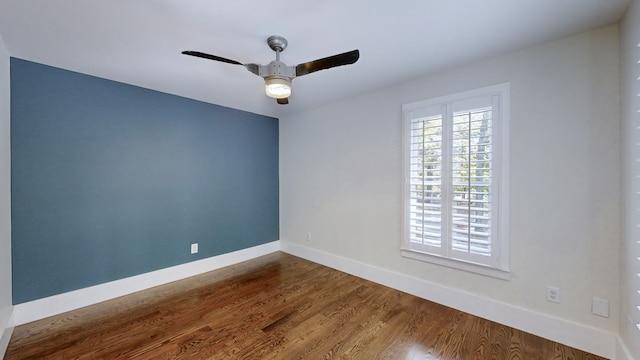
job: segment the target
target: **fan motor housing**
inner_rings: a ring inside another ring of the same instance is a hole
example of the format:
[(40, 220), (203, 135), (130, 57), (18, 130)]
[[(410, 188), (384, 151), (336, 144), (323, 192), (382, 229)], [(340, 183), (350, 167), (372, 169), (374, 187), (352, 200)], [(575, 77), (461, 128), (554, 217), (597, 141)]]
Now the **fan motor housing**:
[(286, 77), (292, 80), (295, 76), (295, 66), (288, 66), (284, 63), (278, 60), (274, 60), (265, 66), (260, 66), (259, 76), (264, 78), (271, 77)]

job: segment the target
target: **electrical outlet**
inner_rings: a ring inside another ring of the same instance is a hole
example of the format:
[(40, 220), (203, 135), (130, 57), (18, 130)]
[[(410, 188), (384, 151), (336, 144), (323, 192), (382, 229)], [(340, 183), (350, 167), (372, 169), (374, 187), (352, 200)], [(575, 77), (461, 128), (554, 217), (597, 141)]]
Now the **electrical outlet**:
[(191, 254), (195, 254), (198, 253), (198, 243), (192, 243), (191, 246)]
[(547, 301), (556, 303), (560, 303), (561, 301), (561, 292), (559, 287), (547, 286)]
[(309, 231), (306, 236), (306, 241), (309, 242), (311, 241), (311, 234)]

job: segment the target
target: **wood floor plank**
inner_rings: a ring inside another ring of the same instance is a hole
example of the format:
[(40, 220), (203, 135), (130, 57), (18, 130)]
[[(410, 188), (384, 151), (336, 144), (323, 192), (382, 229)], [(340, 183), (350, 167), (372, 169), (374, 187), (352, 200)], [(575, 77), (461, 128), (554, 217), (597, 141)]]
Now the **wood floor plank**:
[(257, 259), (24, 325), (15, 328), (5, 356), (5, 360), (26, 359), (317, 359), (428, 359), (434, 360), (465, 359), (545, 359), (597, 360), (602, 358), (483, 319), (283, 253), (274, 253)]

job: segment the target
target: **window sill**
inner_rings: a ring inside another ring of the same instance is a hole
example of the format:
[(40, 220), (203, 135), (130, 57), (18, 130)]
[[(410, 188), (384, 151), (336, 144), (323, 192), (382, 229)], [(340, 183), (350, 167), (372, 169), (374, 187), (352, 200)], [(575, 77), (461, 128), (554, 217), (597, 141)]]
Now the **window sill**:
[(510, 270), (491, 267), (486, 265), (478, 264), (456, 259), (444, 258), (443, 257), (427, 253), (409, 249), (401, 249), (401, 253), (403, 257), (435, 264), (448, 267), (473, 273), (509, 281), (511, 278), (511, 274)]

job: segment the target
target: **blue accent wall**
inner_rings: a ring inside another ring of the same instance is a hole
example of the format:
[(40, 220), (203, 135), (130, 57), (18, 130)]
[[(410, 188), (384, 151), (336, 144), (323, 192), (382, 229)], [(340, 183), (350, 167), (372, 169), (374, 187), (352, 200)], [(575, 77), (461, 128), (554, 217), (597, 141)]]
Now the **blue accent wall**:
[[(13, 58), (10, 63), (11, 89), (11, 151), (13, 303), (16, 304), (262, 244), (279, 239), (278, 152), (278, 119), (205, 103)], [(191, 256), (189, 244), (199, 242), (199, 253)]]

